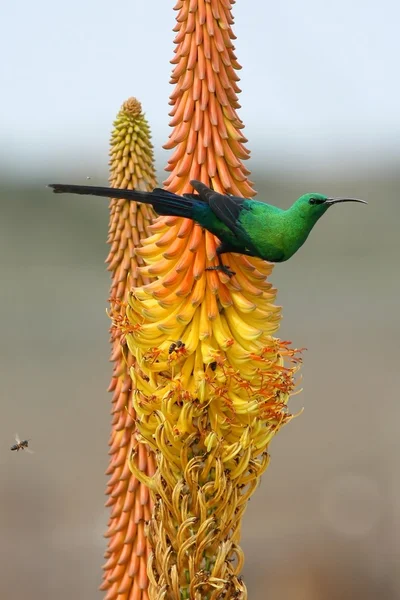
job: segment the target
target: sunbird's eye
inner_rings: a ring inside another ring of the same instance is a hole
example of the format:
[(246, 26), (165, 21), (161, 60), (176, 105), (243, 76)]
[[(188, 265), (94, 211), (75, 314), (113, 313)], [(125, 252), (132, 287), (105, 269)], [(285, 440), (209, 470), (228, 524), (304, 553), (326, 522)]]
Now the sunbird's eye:
[(309, 200), (309, 204), (313, 205), (316, 204), (321, 204), (325, 202), (325, 200), (324, 199), (316, 198), (310, 198)]

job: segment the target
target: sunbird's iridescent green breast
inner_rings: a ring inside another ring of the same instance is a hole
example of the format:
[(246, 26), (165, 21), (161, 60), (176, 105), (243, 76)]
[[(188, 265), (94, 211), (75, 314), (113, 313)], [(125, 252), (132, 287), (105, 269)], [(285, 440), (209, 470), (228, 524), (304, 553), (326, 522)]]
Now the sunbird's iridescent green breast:
[(289, 259), (301, 246), (306, 240), (311, 230), (316, 222), (329, 207), (321, 205), (312, 210), (308, 210), (308, 199), (322, 196), (316, 194), (308, 194), (300, 198), (289, 210), (283, 210), (271, 205), (251, 200), (245, 200), (236, 225), (238, 235), (233, 235), (228, 228), (224, 224), (224, 236), (221, 230), (217, 234), (218, 224), (215, 218), (212, 226), (219, 238), (224, 240), (224, 248), (230, 232), (230, 238), (233, 248), (225, 248), (224, 251), (239, 252), (243, 253), (243, 244), (246, 248), (246, 254), (255, 255), (271, 262), (282, 262)]
[(254, 200), (220, 194), (198, 181), (190, 181), (197, 194), (180, 195), (157, 188), (151, 192), (146, 192), (102, 187), (56, 184), (50, 184), (55, 193), (69, 193), (93, 195), (131, 200), (151, 204), (158, 214), (178, 216), (192, 219), (219, 238), (221, 243), (217, 250), (218, 255), (231, 252), (255, 256), (271, 262), (282, 262), (288, 260), (304, 243), (315, 224), (332, 204), (349, 201), (366, 203), (365, 201), (351, 198), (329, 198), (321, 194), (309, 193), (302, 196), (286, 211), (272, 205)]
[(313, 193), (302, 196), (286, 211), (273, 206), (247, 200), (249, 210), (241, 212), (240, 221), (243, 229), (251, 232), (252, 243), (257, 250), (257, 254), (261, 257), (272, 262), (282, 262), (287, 260), (303, 245), (316, 222), (326, 211), (329, 207), (325, 203), (309, 205), (310, 199), (326, 201), (328, 197)]

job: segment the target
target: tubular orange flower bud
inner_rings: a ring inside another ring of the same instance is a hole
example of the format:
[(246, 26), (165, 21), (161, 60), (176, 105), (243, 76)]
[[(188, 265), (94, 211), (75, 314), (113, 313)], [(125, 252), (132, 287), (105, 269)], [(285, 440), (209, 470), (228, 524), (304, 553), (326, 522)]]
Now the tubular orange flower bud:
[[(127, 348), (126, 335), (141, 325), (132, 326), (127, 319), (125, 309), (129, 292), (133, 286), (150, 283), (150, 278), (140, 275), (139, 267), (144, 261), (135, 251), (142, 241), (150, 232), (150, 224), (154, 216), (150, 206), (111, 198), (110, 205), (110, 221), (108, 242), (111, 247), (107, 258), (108, 268), (112, 275), (110, 314), (113, 320), (111, 331), (112, 354), (111, 359), (114, 363), (113, 375), (109, 390), (113, 392), (112, 418), (112, 429), (110, 441), (110, 462), (107, 473), (110, 477), (107, 490), (109, 497), (107, 504), (112, 510), (106, 535), (109, 541), (101, 590), (107, 590), (106, 600), (147, 600), (148, 580), (146, 570), (150, 550), (144, 535), (145, 522), (149, 520), (152, 508), (152, 502), (146, 485), (140, 481), (129, 470), (127, 461), (133, 448), (137, 448), (139, 461), (138, 467), (143, 474), (152, 475), (155, 469), (153, 453), (143, 445), (137, 446), (135, 435), (135, 415), (132, 408), (132, 382), (129, 372), (136, 360)], [(153, 160), (153, 150), (150, 140), (150, 131), (139, 102), (134, 98), (129, 98), (122, 106), (115, 121), (111, 138), (110, 161), (110, 182), (112, 187), (133, 189), (152, 190), (156, 184)]]

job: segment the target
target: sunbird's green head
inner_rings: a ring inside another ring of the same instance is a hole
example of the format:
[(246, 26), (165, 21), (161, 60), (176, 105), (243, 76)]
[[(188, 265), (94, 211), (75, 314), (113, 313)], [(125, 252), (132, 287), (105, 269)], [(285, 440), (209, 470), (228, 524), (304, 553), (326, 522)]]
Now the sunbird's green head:
[(316, 193), (307, 193), (299, 198), (294, 204), (292, 208), (299, 212), (302, 217), (307, 219), (308, 218), (315, 221), (319, 219), (331, 205), (343, 202), (352, 202), (367, 203), (363, 200), (352, 198), (336, 198), (328, 197), (324, 195)]

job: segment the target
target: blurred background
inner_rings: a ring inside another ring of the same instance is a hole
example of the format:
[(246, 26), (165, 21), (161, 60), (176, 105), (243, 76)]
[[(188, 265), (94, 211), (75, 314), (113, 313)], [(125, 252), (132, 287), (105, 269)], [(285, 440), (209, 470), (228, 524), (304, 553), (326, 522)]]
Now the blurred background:
[[(400, 5), (393, 0), (323, 3), (311, 0), (276, 2), (255, 1), (234, 6), (237, 56), (241, 65), (241, 114), (253, 157), (248, 163), (259, 197), (286, 208), (305, 191), (365, 198), (369, 207), (350, 204), (335, 206), (313, 231), (306, 245), (291, 261), (275, 268), (271, 278), (284, 311), (280, 337), (304, 347), (303, 393), (292, 400), (292, 412), (306, 408), (271, 444), (272, 462), (245, 516), (242, 541), (246, 556), (244, 575), (251, 600), (400, 599), (400, 480), (399, 403), (398, 380), (400, 217), (400, 141), (398, 57)], [(106, 390), (110, 377), (107, 306), (109, 279), (105, 266), (108, 204), (96, 198), (54, 197), (44, 185), (54, 181), (106, 184), (109, 133), (120, 104), (133, 94), (141, 100), (152, 128), (160, 183), (168, 155), (161, 147), (168, 137), (168, 102), (174, 20), (173, 3), (155, 0), (152, 8), (136, 0), (56, 3), (24, 0), (3, 9), (0, 114), (0, 309), (1, 313), (0, 378), (2, 417), (0, 421), (0, 597), (17, 600), (98, 598), (106, 523), (105, 496), (110, 400)], [(30, 440), (34, 455), (9, 452), (16, 432)]]

